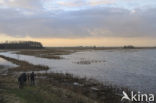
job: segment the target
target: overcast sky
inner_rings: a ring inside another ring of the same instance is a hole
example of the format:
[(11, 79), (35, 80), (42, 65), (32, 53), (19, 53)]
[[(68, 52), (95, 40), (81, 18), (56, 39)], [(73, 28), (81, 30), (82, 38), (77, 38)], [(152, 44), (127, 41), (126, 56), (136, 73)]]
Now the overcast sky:
[[(47, 46), (54, 46), (55, 43), (57, 47), (58, 46), (64, 46), (63, 43), (66, 42), (66, 46), (71, 46), (72, 40), (75, 44), (72, 45), (88, 45), (89, 41), (103, 38), (104, 42), (100, 43), (92, 43), (91, 45), (103, 46), (107, 45), (114, 46), (116, 45), (113, 41), (118, 39), (121, 43), (117, 44), (119, 45), (123, 45), (127, 43), (122, 41), (123, 40), (125, 41), (130, 40), (127, 44), (142, 45), (156, 45), (156, 41), (153, 39), (156, 39), (156, 0), (0, 0), (0, 36), (5, 38), (1, 38), (0, 41), (9, 40), (19, 40), (22, 38), (26, 40), (30, 39), (44, 41), (48, 40), (48, 42), (43, 42)], [(59, 44), (53, 42), (54, 38), (57, 43), (57, 40), (61, 40)], [(82, 40), (83, 43), (75, 42), (77, 40)], [(139, 43), (139, 41), (142, 40), (142, 43)], [(131, 41), (136, 40), (135, 43)], [(88, 44), (86, 42), (88, 38)], [(111, 42), (105, 42), (109, 40)]]

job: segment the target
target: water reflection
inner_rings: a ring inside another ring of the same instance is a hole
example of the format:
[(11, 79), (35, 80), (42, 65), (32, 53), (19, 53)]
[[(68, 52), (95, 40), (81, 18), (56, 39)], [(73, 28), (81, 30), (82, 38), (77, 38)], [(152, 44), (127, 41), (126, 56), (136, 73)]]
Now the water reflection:
[(10, 62), (5, 60), (6, 59), (0, 58), (0, 75), (5, 75), (7, 72), (9, 68), (17, 67), (18, 66)]

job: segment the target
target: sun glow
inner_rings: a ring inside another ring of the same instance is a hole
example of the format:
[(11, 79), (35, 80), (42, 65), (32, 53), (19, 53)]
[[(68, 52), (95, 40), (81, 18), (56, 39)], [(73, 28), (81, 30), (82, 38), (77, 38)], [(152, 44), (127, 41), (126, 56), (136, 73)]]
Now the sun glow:
[[(10, 41), (27, 41), (31, 40), (32, 41), (37, 41), (42, 42), (44, 46), (51, 46), (55, 47), (60, 46), (62, 47), (67, 46), (121, 46), (126, 45), (143, 46), (155, 46), (156, 44), (156, 41), (152, 38), (148, 38), (144, 37), (140, 38), (126, 38), (118, 37), (120, 38), (112, 37), (106, 37), (98, 38), (94, 37), (82, 38), (33, 38), (28, 36), (23, 38), (24, 37), (13, 37), (5, 35), (0, 35), (1, 36), (0, 40), (1, 42)], [(151, 44), (155, 44), (155, 45), (151, 45)]]

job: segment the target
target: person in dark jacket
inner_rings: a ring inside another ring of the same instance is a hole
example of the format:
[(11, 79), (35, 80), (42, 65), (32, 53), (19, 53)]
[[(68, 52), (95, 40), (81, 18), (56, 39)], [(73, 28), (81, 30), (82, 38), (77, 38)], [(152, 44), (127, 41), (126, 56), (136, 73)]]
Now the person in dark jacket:
[(26, 73), (22, 73), (19, 77), (18, 79), (19, 87), (19, 88), (23, 88), (23, 87), (25, 84), (27, 80), (27, 76)]
[(30, 75), (31, 83), (31, 85), (35, 85), (35, 75), (33, 71)]

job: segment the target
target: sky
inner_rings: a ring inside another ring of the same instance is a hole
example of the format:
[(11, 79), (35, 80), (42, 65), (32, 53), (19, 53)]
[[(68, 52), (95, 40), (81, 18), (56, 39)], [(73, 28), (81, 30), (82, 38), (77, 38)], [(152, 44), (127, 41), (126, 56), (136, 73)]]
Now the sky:
[(156, 0), (0, 0), (0, 42), (10, 41), (29, 40), (38, 41), (42, 42), (44, 46), (121, 46), (125, 45), (144, 46), (156, 46)]

